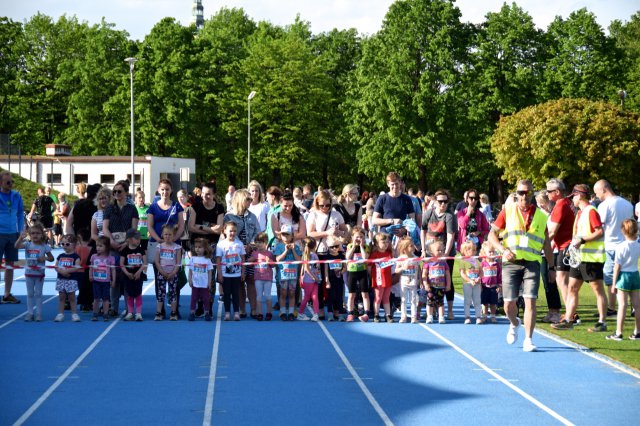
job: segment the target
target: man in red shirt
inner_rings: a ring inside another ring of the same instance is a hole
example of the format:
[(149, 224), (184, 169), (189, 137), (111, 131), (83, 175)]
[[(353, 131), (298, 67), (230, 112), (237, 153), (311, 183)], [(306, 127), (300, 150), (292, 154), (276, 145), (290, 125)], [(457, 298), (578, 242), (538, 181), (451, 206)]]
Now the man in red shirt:
[(548, 221), (548, 229), (549, 237), (552, 242), (552, 248), (557, 249), (558, 253), (554, 255), (554, 262), (556, 269), (556, 278), (555, 295), (551, 290), (547, 296), (547, 300), (549, 308), (549, 314), (541, 321), (555, 323), (560, 321), (560, 312), (561, 304), (557, 293), (558, 286), (566, 305), (566, 298), (568, 286), (570, 266), (564, 263), (565, 252), (572, 240), (573, 227), (575, 216), (571, 200), (565, 196), (566, 185), (560, 180), (555, 178), (549, 180), (546, 184), (547, 193), (550, 201), (554, 202), (555, 204)]
[[(604, 253), (604, 232), (601, 220), (597, 210), (589, 204), (590, 196), (589, 186), (582, 184), (574, 186), (571, 196), (574, 205), (580, 209), (576, 216), (575, 224), (573, 228), (573, 239), (571, 244), (580, 250), (581, 261), (577, 268), (571, 267), (569, 274), (569, 284), (566, 299), (566, 311), (565, 320), (550, 326), (557, 330), (565, 330), (573, 328), (574, 322), (573, 318), (579, 304), (579, 291), (584, 281), (589, 282), (596, 297), (599, 315), (599, 319), (595, 326), (587, 330), (591, 332), (599, 332), (606, 331), (606, 299), (604, 289), (603, 277), (604, 255), (600, 261), (597, 253), (600, 249)], [(584, 250), (579, 248), (588, 243)]]

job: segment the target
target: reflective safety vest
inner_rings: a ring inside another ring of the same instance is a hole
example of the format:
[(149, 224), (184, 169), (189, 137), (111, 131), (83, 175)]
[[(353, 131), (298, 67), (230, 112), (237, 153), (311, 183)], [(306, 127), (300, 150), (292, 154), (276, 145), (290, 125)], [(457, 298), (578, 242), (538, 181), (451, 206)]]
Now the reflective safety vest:
[[(588, 262), (605, 263), (606, 255), (604, 245), (604, 236), (596, 240), (586, 242), (579, 247), (580, 260), (583, 262)], [(574, 236), (587, 237), (592, 234), (589, 218), (591, 210), (597, 210), (591, 205), (587, 205), (581, 212), (579, 219), (577, 216), (574, 225)]]
[(508, 204), (505, 208), (505, 231), (503, 235), (503, 245), (514, 253), (516, 260), (524, 260), (542, 262), (541, 252), (544, 244), (547, 219), (546, 215), (536, 208), (534, 212), (534, 216), (528, 229), (526, 229), (526, 222), (520, 210), (516, 204)]

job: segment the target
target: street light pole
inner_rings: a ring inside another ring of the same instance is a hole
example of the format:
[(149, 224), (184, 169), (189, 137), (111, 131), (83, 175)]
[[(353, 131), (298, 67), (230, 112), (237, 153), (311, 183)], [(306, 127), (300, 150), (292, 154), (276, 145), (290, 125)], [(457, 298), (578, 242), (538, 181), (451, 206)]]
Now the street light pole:
[(249, 186), (249, 184), (251, 180), (250, 177), (250, 144), (251, 128), (250, 119), (251, 115), (250, 110), (251, 101), (254, 97), (256, 95), (256, 91), (251, 91), (247, 98), (248, 102), (248, 143), (247, 166), (247, 176), (248, 174), (247, 183), (247, 189)]
[(130, 93), (131, 99), (130, 104), (131, 112), (130, 110), (131, 133), (131, 166), (132, 170), (131, 179), (131, 183), (130, 187), (132, 192), (135, 192), (134, 186), (135, 184), (135, 164), (134, 155), (135, 151), (134, 132), (134, 98), (133, 77), (134, 65), (137, 61), (137, 58), (130, 57), (123, 60), (129, 64), (130, 68)]
[(625, 99), (627, 95), (626, 91), (621, 89), (622, 90), (619, 90), (618, 94), (620, 98), (621, 102), (621, 109), (624, 110), (624, 105)]

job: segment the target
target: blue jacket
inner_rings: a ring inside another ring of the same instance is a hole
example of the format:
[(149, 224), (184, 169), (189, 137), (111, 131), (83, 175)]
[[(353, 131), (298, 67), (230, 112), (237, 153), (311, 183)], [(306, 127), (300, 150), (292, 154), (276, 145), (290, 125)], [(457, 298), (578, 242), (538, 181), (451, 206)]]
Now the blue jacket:
[(260, 231), (260, 228), (258, 218), (251, 212), (248, 209), (243, 217), (241, 217), (235, 214), (225, 214), (223, 221), (225, 222), (230, 221), (234, 222), (237, 226), (237, 232), (236, 237), (240, 239), (241, 230), (245, 229), (246, 235), (246, 241), (241, 242), (246, 245), (254, 242), (255, 238)]
[(19, 192), (11, 189), (9, 199), (9, 203), (5, 202), (4, 193), (0, 198), (0, 234), (13, 234), (22, 232), (24, 225), (24, 207), (22, 198)]

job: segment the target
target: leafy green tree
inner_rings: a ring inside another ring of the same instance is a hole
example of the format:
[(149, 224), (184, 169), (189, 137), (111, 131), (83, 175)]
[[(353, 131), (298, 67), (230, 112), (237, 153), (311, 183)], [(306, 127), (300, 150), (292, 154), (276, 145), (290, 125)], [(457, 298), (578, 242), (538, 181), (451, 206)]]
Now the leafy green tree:
[(545, 99), (568, 98), (580, 98), (615, 101), (623, 79), (622, 64), (622, 52), (616, 47), (613, 39), (606, 36), (592, 13), (583, 8), (570, 14), (565, 21), (559, 16), (550, 24), (547, 32), (548, 58), (545, 71), (545, 82), (542, 86), (542, 95)]
[(13, 21), (5, 17), (0, 17), (0, 133), (11, 133), (15, 128), (17, 121), (15, 115), (15, 110), (16, 92), (18, 84), (18, 75), (22, 60), (22, 52), (20, 49), (20, 42), (23, 32), (21, 24)]
[(625, 81), (621, 89), (626, 90), (628, 96), (625, 100), (625, 107), (630, 108), (640, 113), (640, 92), (637, 87), (640, 87), (640, 11), (631, 16), (628, 22), (623, 23), (618, 20), (612, 22), (609, 29), (611, 36), (615, 41), (617, 46), (624, 54), (624, 60), (622, 65), (625, 76)]
[(530, 178), (536, 187), (541, 187), (550, 177), (558, 177), (572, 183), (592, 183), (604, 177), (622, 191), (636, 193), (639, 186), (635, 179), (628, 179), (635, 174), (639, 158), (640, 138), (640, 118), (638, 114), (622, 110), (618, 105), (581, 99), (561, 99), (529, 107), (501, 120), (499, 126), (491, 139), (491, 148), (498, 166), (504, 170), (503, 179), (512, 184), (523, 178)]
[(228, 136), (229, 149), (233, 150), (236, 167), (234, 175), (242, 182), (247, 159), (247, 95), (253, 90), (259, 94), (252, 100), (251, 137), (251, 162), (252, 176), (262, 182), (282, 183), (290, 185), (296, 182), (313, 180), (319, 170), (322, 142), (328, 138), (330, 130), (324, 126), (324, 117), (332, 104), (330, 82), (320, 59), (313, 52), (307, 39), (301, 38), (301, 34), (307, 34), (308, 23), (298, 21), (283, 30), (261, 21), (257, 30), (250, 38), (247, 57), (240, 61), (238, 72), (227, 79), (230, 89), (221, 96), (225, 120), (221, 126)]
[(466, 52), (471, 31), (460, 22), (460, 11), (449, 0), (408, 0), (393, 3), (387, 14), (380, 32), (363, 43), (362, 58), (354, 74), (349, 90), (349, 100), (345, 107), (349, 116), (351, 137), (359, 147), (357, 153), (359, 171), (382, 182), (387, 172), (392, 169), (400, 172), (410, 184), (417, 181), (420, 188), (432, 187), (452, 178), (459, 145), (466, 142), (460, 122), (466, 115), (461, 89), (461, 66), (467, 61)]

